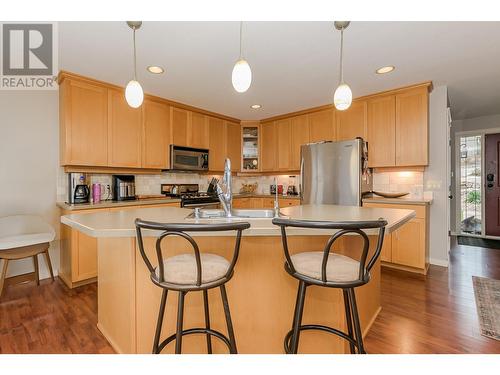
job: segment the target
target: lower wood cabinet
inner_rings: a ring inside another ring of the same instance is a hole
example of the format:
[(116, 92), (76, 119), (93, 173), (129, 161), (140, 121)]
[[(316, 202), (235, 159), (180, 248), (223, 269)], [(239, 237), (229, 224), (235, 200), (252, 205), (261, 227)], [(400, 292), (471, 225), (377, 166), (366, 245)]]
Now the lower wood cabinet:
[[(274, 197), (243, 197), (239, 198), (237, 197), (233, 199), (233, 208), (274, 208)], [(300, 205), (300, 198), (279, 198), (279, 204), (280, 208), (288, 207), (293, 206)]]
[(393, 233), (392, 238), (392, 255), (391, 262), (397, 264), (423, 269), (425, 268), (425, 251), (421, 251), (425, 249), (425, 219), (416, 218), (411, 220)]
[(429, 213), (428, 205), (408, 205), (385, 203), (376, 203), (364, 202), (363, 207), (373, 207), (397, 209), (407, 209), (416, 211), (416, 217), (385, 237), (381, 255), (382, 265), (390, 267), (423, 274), (427, 274), (428, 262), (428, 235), (429, 231), (428, 226), (429, 221), (428, 217)]
[[(60, 228), (61, 237), (60, 244), (60, 259), (59, 276), (70, 289), (97, 281), (97, 238), (86, 235), (61, 223)], [(162, 203), (160, 204), (129, 206), (125, 206), (109, 208), (102, 208), (82, 210), (62, 210), (61, 215), (74, 214), (85, 214), (139, 208), (147, 208), (171, 206), (179, 207), (180, 203)]]

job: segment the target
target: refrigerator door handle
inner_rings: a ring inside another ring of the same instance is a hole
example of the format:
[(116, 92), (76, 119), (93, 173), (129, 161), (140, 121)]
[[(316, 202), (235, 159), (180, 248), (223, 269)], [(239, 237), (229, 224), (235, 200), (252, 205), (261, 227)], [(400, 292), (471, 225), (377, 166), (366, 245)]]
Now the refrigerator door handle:
[(300, 168), (299, 188), (299, 195), (301, 203), (302, 203), (303, 199), (303, 181), (304, 163), (304, 159), (305, 158), (301, 157)]

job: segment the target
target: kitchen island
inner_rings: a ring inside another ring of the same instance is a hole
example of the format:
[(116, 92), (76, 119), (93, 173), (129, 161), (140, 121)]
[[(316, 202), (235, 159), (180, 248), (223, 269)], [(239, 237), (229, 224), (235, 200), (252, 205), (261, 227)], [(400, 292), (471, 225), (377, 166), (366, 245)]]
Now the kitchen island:
[[(161, 290), (151, 282), (147, 269), (136, 246), (134, 219), (163, 222), (207, 222), (207, 219), (187, 219), (192, 210), (172, 207), (130, 209), (121, 211), (66, 215), (61, 217), (61, 222), (87, 235), (98, 238), (98, 328), (118, 353), (150, 353), (160, 300)], [(240, 252), (234, 276), (226, 285), (239, 353), (283, 353), (283, 339), (291, 327), (298, 282), (284, 271), (284, 258), (279, 227), (274, 226), (270, 219), (231, 219), (251, 222), (251, 227), (243, 233)], [(412, 210), (326, 205), (305, 205), (281, 209), (282, 214), (293, 219), (339, 221), (360, 221), (384, 218), (388, 223), (385, 233), (391, 233), (416, 215)], [(313, 286), (308, 289), (302, 324), (312, 323), (321, 324), (345, 330), (344, 310), (341, 290)], [(373, 266), (371, 282), (356, 291), (363, 335), (367, 332), (380, 311), (380, 260)], [(320, 332), (309, 331), (301, 335), (299, 353), (348, 353), (348, 345), (338, 337)], [(288, 232), (291, 253), (312, 250), (321, 250), (332, 231), (316, 231), (289, 228)], [(195, 238), (203, 252), (211, 252), (230, 259), (234, 248), (234, 233), (218, 232), (217, 236), (202, 232), (196, 234)], [(186, 296), (184, 328), (204, 327), (203, 301), (202, 293), (194, 291)], [(226, 332), (223, 310), (218, 288), (208, 291), (212, 329)], [(175, 331), (177, 293), (169, 293), (162, 336), (166, 337)], [(344, 236), (333, 248), (338, 252), (357, 258), (360, 251), (360, 236)], [(183, 353), (206, 353), (205, 334), (187, 336), (183, 338)], [(179, 238), (167, 239), (164, 252), (166, 257), (190, 251), (187, 242)], [(150, 259), (154, 262), (154, 245), (158, 232), (145, 232), (144, 244)], [(213, 353), (226, 353), (227, 349), (223, 343), (213, 338)], [(169, 345), (163, 352), (173, 353), (173, 345)], [(374, 250), (375, 241), (370, 241), (370, 256)], [(371, 240), (378, 233), (368, 231)], [(227, 219), (211, 220), (219, 222)]]

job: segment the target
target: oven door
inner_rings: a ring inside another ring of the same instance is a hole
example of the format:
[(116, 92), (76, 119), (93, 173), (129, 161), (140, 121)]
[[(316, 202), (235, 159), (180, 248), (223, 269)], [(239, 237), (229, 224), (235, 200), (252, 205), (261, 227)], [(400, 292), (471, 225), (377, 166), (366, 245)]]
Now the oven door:
[(170, 152), (171, 168), (172, 170), (187, 171), (208, 171), (208, 161), (209, 151), (205, 149), (199, 149), (179, 146), (171, 145)]

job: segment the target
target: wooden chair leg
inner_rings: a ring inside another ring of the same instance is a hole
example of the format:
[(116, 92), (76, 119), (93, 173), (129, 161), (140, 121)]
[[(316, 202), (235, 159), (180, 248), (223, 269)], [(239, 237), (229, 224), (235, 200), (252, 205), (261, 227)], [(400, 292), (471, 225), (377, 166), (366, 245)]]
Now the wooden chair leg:
[(37, 255), (35, 255), (31, 258), (33, 258), (34, 269), (36, 282), (38, 286), (40, 285), (39, 276), (39, 268)]
[(49, 253), (48, 248), (44, 253), (45, 260), (50, 273), (50, 275), (53, 282), (54, 280), (54, 276), (52, 267)]
[(0, 297), (2, 296), (3, 288), (6, 275), (7, 271), (8, 264), (9, 260), (7, 259), (3, 259), (3, 263), (2, 270), (0, 276)]

